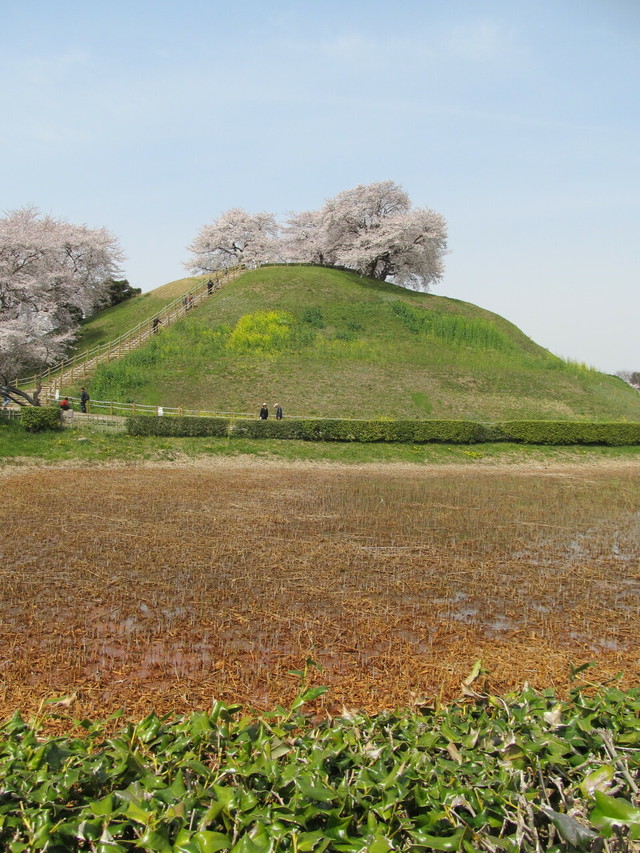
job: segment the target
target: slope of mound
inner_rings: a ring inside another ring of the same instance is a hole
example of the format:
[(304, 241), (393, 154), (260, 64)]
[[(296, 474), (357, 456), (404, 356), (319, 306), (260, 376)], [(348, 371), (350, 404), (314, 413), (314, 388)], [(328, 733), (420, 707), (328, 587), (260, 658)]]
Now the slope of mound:
[[(342, 271), (315, 267), (269, 267), (246, 273), (209, 298), (188, 317), (160, 333), (142, 349), (96, 371), (90, 387), (93, 399), (118, 400), (216, 411), (256, 413), (262, 402), (283, 404), (286, 414), (350, 417), (463, 418), (485, 420), (516, 418), (561, 419), (640, 420), (640, 395), (617, 378), (568, 364), (534, 343), (509, 321), (472, 304), (430, 294), (417, 293)], [(85, 326), (85, 334), (91, 334), (92, 322)]]
[(82, 353), (99, 344), (107, 343), (159, 312), (177, 297), (188, 291), (201, 277), (176, 280), (143, 294), (138, 295), (117, 305), (99, 312), (81, 324), (80, 332), (75, 349), (75, 353)]

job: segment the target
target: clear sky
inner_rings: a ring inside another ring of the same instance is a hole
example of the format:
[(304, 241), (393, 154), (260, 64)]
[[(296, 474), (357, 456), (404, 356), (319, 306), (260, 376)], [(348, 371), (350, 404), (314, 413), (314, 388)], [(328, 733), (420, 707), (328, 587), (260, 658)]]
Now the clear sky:
[(232, 207), (272, 212), (282, 219), (290, 211), (317, 209), (327, 197), (356, 185), (391, 179), (402, 185), (415, 205), (434, 208), (448, 219), (450, 252), (444, 279), (433, 292), (470, 301), (502, 314), (551, 351), (609, 372), (640, 369), (638, 326), (640, 305), (640, 0), (236, 0), (112, 0), (95, 4), (82, 0), (0, 0), (0, 210), (34, 204), (47, 213), (116, 233), (128, 258), (123, 271), (132, 285), (146, 290), (185, 275), (186, 248), (201, 227)]

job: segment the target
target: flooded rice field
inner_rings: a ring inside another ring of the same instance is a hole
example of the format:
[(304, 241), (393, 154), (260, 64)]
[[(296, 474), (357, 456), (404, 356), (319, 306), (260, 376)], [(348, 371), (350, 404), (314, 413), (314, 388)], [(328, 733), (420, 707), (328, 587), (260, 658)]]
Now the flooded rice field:
[(479, 657), (488, 673), (476, 686), (504, 690), (528, 682), (538, 687), (567, 685), (570, 665), (594, 661), (593, 676), (602, 679), (623, 673), (625, 683), (640, 683), (640, 474), (639, 466), (526, 469), (239, 465), (228, 462), (218, 467), (164, 467), (75, 470), (33, 469), (3, 476), (0, 501), (3, 527), (0, 644), (0, 713), (37, 708), (43, 700), (60, 700), (78, 716), (102, 715), (121, 706), (129, 714), (208, 707), (214, 697), (266, 707), (293, 697), (297, 681), (288, 671), (302, 668), (309, 657), (322, 666), (313, 677), (329, 687), (327, 706), (379, 708), (458, 695), (461, 683)]

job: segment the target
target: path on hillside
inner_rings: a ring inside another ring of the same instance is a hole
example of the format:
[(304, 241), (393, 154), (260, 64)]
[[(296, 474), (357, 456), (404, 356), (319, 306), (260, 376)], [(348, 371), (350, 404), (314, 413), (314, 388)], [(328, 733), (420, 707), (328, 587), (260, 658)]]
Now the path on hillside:
[[(41, 404), (46, 405), (52, 401), (65, 385), (85, 378), (101, 364), (113, 361), (142, 346), (161, 328), (167, 328), (190, 312), (223, 286), (238, 277), (245, 270), (238, 268), (233, 268), (214, 275), (207, 281), (199, 283), (116, 339), (95, 347), (70, 359), (65, 360), (50, 369), (44, 377), (40, 394)], [(21, 388), (35, 388), (37, 377), (33, 376), (18, 382)]]

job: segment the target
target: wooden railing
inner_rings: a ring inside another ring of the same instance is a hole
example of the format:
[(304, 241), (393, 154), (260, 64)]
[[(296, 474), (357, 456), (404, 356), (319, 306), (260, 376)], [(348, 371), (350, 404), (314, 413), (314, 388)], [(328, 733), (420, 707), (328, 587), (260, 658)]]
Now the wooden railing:
[[(225, 411), (215, 411), (175, 406), (143, 404), (134, 402), (126, 403), (115, 401), (90, 400), (87, 406), (87, 411), (92, 415), (110, 417), (125, 417), (141, 415), (187, 416), (194, 417), (216, 417), (242, 420), (258, 418), (258, 408), (253, 412)], [(287, 411), (287, 419), (322, 420), (326, 416), (318, 415), (296, 414)], [(75, 414), (79, 414), (80, 398), (69, 394), (58, 392), (57, 399), (65, 396), (75, 410)], [(364, 418), (332, 417), (331, 420), (350, 421), (368, 420)]]

